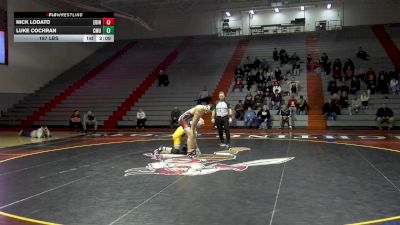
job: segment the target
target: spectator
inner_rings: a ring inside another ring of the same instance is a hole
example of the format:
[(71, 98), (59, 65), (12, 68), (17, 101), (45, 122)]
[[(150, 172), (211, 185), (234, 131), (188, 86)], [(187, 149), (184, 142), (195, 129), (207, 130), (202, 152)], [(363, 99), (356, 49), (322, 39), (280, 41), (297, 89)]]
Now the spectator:
[(332, 80), (328, 82), (328, 87), (327, 89), (330, 93), (332, 95), (338, 92), (338, 89), (337, 84), (335, 80)]
[(0, 113), (0, 117), (5, 117), (5, 114), (3, 110), (1, 110)]
[(269, 107), (271, 110), (275, 110), (273, 109), (279, 110), (280, 108), (281, 103), (282, 99), (281, 95), (279, 93), (277, 89), (271, 98), (270, 104)]
[(312, 54), (308, 54), (306, 59), (307, 61), (307, 70), (311, 70), (312, 69), (312, 65), (313, 59), (311, 55)]
[(246, 108), (251, 107), (253, 106), (253, 98), (250, 92), (248, 92), (245, 98), (244, 105), (244, 109), (248, 109)]
[(392, 91), (392, 93), (397, 95), (398, 94), (400, 89), (399, 87), (399, 83), (397, 79), (393, 78), (392, 78), (390, 82), (390, 87)]
[(333, 79), (337, 80), (341, 80), (342, 78), (342, 73), (341, 75), (342, 69), (342, 64), (340, 60), (338, 59), (337, 58), (333, 64), (332, 69), (333, 75), (332, 73)]
[(329, 59), (326, 53), (324, 51), (321, 56), (321, 62), (323, 63), (327, 63)]
[(277, 48), (274, 48), (273, 53), (273, 59), (275, 62), (279, 60), (279, 57)]
[(160, 70), (159, 72), (158, 79), (158, 86), (160, 87), (161, 85), (166, 86), (170, 85), (169, 84), (169, 80), (168, 76), (165, 72), (164, 70)]
[(248, 89), (248, 92), (254, 83), (254, 77), (250, 74), (252, 73), (248, 73), (246, 76), (247, 91)]
[(277, 83), (273, 86), (272, 92), (273, 90), (273, 93), (277, 93), (276, 92), (280, 94), (282, 90), (281, 86), (280, 86), (279, 82), (275, 82)]
[(340, 59), (335, 59), (334, 63), (333, 64), (332, 68), (337, 67), (339, 68), (337, 69), (341, 70), (339, 72), (341, 76), (342, 65), (342, 61), (341, 63)]
[(318, 74), (321, 74), (322, 71), (321, 66), (322, 68), (321, 61), (320, 60), (316, 60), (314, 66), (314, 72)]
[(372, 94), (375, 94), (376, 86), (376, 75), (372, 68), (368, 68), (370, 69), (366, 72), (364, 80), (367, 86), (367, 89), (370, 90), (371, 95)]
[(341, 108), (340, 100), (340, 96), (338, 94), (334, 94), (333, 96), (332, 94), (330, 101), (332, 105), (331, 106), (335, 111), (336, 115), (340, 115), (341, 113), (341, 111), (340, 106)]
[(275, 77), (278, 81), (282, 80), (282, 72), (279, 67), (276, 67), (276, 68), (274, 72)]
[(368, 109), (369, 108), (368, 103), (369, 105), (369, 99), (370, 95), (369, 92), (364, 91), (361, 95), (360, 98), (362, 104), (362, 108), (364, 109)]
[(285, 51), (283, 55), (283, 61), (281, 61), (281, 65), (284, 64), (290, 63), (289, 62), (290, 58), (287, 52)]
[(30, 131), (28, 131), (20, 130), (18, 134), (20, 136), (35, 138), (47, 138), (51, 137), (51, 134), (47, 126), (41, 126), (40, 128)]
[(299, 61), (296, 61), (293, 65), (292, 67), (293, 71), (293, 76), (300, 76), (300, 65)]
[(347, 80), (351, 80), (354, 76), (354, 70), (352, 70), (350, 66), (348, 66), (344, 68), (344, 78), (347, 82)]
[(281, 65), (285, 63), (285, 58), (286, 50), (285, 49), (281, 49), (279, 52), (279, 57), (281, 64)]
[(248, 67), (249, 69), (253, 68), (253, 62), (250, 57), (251, 56), (247, 56), (245, 62), (245, 67)]
[(349, 58), (345, 61), (344, 66), (344, 71), (346, 68), (346, 71), (349, 66), (350, 70), (352, 70), (354, 74), (354, 69), (355, 69), (353, 61)]
[(256, 83), (258, 84), (257, 88), (259, 89), (260, 87), (264, 88), (265, 87), (266, 79), (263, 74), (262, 72), (258, 72), (257, 75), (256, 79)]
[(290, 81), (288, 82), (289, 88), (289, 94), (291, 95), (295, 94), (297, 95), (299, 83), (299, 81), (297, 81), (296, 82), (295, 77), (292, 77)]
[(365, 73), (366, 73), (363, 67), (358, 67), (357, 70), (356, 69), (354, 73), (355, 75), (359, 80), (363, 80), (364, 82), (365, 78)]
[(241, 121), (243, 121), (244, 117), (244, 106), (242, 102), (242, 100), (239, 100), (237, 105), (235, 107), (235, 119)]
[(287, 107), (289, 108), (291, 115), (293, 115), (297, 113), (297, 104), (298, 106), (297, 100), (294, 95), (291, 95), (290, 99), (288, 101)]
[(388, 82), (386, 76), (385, 71), (384, 73), (383, 71), (379, 73), (378, 77), (377, 88), (377, 92), (381, 93), (382, 94), (388, 94), (389, 92)]
[(324, 52), (321, 57), (321, 64), (322, 70), (325, 75), (329, 75), (330, 73), (331, 67), (331, 63), (326, 53)]
[(261, 63), (261, 68), (263, 71), (267, 71), (269, 68), (267, 60), (264, 58), (263, 59)]
[(298, 102), (298, 110), (297, 114), (300, 115), (307, 115), (308, 107), (307, 102), (302, 95), (301, 97), (300, 95), (300, 98)]
[(86, 134), (87, 132), (87, 127), (92, 126), (93, 126), (93, 132), (96, 133), (98, 127), (98, 123), (95, 117), (91, 111), (89, 111), (84, 115), (82, 123), (83, 127), (83, 130)]
[(336, 120), (336, 115), (337, 117), (336, 110), (336, 106), (332, 103), (325, 103), (323, 107), (323, 112), (324, 116), (328, 121), (328, 119), (335, 120)]
[(363, 50), (361, 46), (360, 46), (356, 55), (357, 55), (357, 57), (363, 60), (367, 60), (365, 61), (369, 60), (369, 56), (367, 52)]
[(298, 57), (296, 52), (294, 52), (290, 58), (291, 63), (294, 64), (299, 61), (300, 61), (300, 58)]
[(330, 75), (331, 71), (331, 62), (329, 59), (326, 63), (322, 63), (323, 73), (326, 75)]
[(244, 84), (241, 78), (239, 77), (235, 82), (235, 83), (232, 88), (232, 92), (234, 92), (237, 87), (240, 91), (241, 92), (243, 91), (244, 85)]
[(78, 132), (82, 131), (82, 123), (79, 110), (75, 110), (71, 116), (70, 117), (70, 122), (69, 120), (71, 130), (77, 129)]
[(360, 89), (360, 85), (361, 87), (360, 80), (355, 76), (354, 75), (350, 83), (350, 93), (352, 94), (356, 94), (358, 90), (359, 91)]
[(340, 84), (340, 91), (343, 92), (349, 93), (350, 89), (350, 88), (347, 84), (350, 82), (344, 82), (341, 80), (339, 80), (338, 83), (338, 88)]
[(210, 96), (206, 86), (203, 86), (203, 88), (199, 93), (199, 98), (197, 100), (197, 104), (207, 104), (205, 105), (209, 104), (209, 102), (211, 98), (211, 96)]
[(356, 96), (358, 95), (355, 95), (353, 100), (351, 102), (350, 106), (348, 108), (349, 115), (351, 116), (353, 112), (357, 114), (358, 112), (361, 108), (361, 100)]
[(274, 73), (271, 68), (268, 68), (266, 75), (267, 80), (272, 80), (272, 78), (274, 75)]
[(245, 113), (244, 119), (245, 127), (250, 129), (257, 121), (257, 118), (255, 113), (252, 109), (251, 107), (248, 107), (247, 111)]
[(265, 95), (264, 95), (263, 91), (258, 91), (256, 95), (254, 97), (253, 104), (257, 104), (258, 103), (262, 105), (263, 104), (265, 99)]
[(272, 123), (271, 116), (269, 111), (267, 105), (263, 105), (262, 109), (257, 113), (257, 127), (260, 129), (271, 129), (272, 125), (271, 125)]
[(348, 104), (349, 99), (348, 101), (348, 95), (346, 91), (343, 91), (340, 97), (340, 105), (341, 109), (345, 109), (348, 108), (349, 102)]
[(139, 108), (139, 111), (137, 113), (137, 127), (136, 127), (137, 129), (140, 128), (144, 129), (145, 127), (145, 123), (147, 119), (146, 116), (146, 114), (142, 108)]
[(291, 112), (286, 105), (283, 105), (281, 109), (279, 114), (280, 116), (280, 129), (283, 129), (285, 123), (288, 123), (289, 129), (292, 129), (292, 116)]
[(261, 64), (261, 62), (259, 58), (257, 57), (255, 57), (255, 59), (253, 63), (253, 67), (257, 69), (259, 69)]
[(332, 75), (332, 79), (333, 79), (337, 81), (341, 80), (342, 79), (341, 74), (341, 69), (340, 71), (339, 67), (333, 67)]
[(252, 110), (258, 111), (262, 109), (262, 103), (258, 102), (255, 102), (252, 108), (254, 109)]
[(388, 123), (388, 131), (389, 129), (390, 131), (394, 124), (393, 111), (385, 104), (383, 104), (383, 107), (379, 108), (376, 115), (377, 117), (377, 119), (376, 119), (379, 130), (382, 130), (382, 124), (384, 123)]
[(170, 124), (171, 128), (178, 127), (179, 127), (179, 124), (178, 120), (181, 114), (181, 112), (178, 107), (173, 107), (175, 108), (171, 111), (171, 115)]
[(241, 77), (243, 80), (244, 75), (244, 71), (242, 67), (240, 66), (242, 65), (237, 65), (237, 68), (235, 70), (235, 77)]

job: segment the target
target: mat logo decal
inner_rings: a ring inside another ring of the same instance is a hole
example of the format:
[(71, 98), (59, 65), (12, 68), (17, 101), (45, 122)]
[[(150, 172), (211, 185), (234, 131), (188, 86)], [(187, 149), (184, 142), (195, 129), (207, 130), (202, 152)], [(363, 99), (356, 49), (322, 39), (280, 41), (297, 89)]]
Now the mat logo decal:
[(147, 153), (143, 155), (150, 157), (158, 162), (149, 163), (146, 167), (132, 168), (125, 171), (125, 176), (149, 174), (170, 175), (178, 175), (191, 176), (212, 174), (219, 171), (243, 171), (252, 166), (261, 166), (285, 163), (295, 158), (293, 157), (255, 160), (233, 164), (226, 164), (222, 162), (236, 159), (237, 153), (244, 151), (249, 151), (251, 148), (239, 147), (235, 147), (225, 151), (214, 152), (214, 154), (204, 154), (192, 158), (184, 155), (164, 154), (157, 154)]

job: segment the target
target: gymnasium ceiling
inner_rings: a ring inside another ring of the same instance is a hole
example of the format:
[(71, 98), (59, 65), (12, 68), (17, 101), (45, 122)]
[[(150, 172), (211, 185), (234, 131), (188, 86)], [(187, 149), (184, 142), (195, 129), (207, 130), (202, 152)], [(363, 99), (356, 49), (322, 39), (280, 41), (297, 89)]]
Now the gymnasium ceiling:
[[(150, 25), (148, 25), (145, 18), (148, 18), (156, 14), (169, 15), (167, 14), (175, 15), (209, 11), (241, 10), (273, 7), (273, 4), (278, 2), (282, 4), (282, 7), (298, 6), (304, 4), (329, 3), (345, 1), (356, 1), (361, 3), (371, 1), (378, 1), (376, 0), (42, 0), (58, 8), (73, 11), (115, 11), (115, 17), (119, 17), (131, 20), (151, 30)], [(399, 1), (397, 0), (383, 0), (386, 1)]]

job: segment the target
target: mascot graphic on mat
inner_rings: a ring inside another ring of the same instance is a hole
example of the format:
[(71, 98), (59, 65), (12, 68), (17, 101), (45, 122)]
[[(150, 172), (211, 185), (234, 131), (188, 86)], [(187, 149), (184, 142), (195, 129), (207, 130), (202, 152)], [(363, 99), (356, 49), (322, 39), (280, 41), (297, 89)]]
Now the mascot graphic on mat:
[(132, 168), (125, 171), (125, 176), (149, 174), (172, 175), (178, 175), (191, 176), (212, 174), (219, 171), (224, 171), (228, 170), (233, 171), (243, 171), (252, 166), (261, 166), (285, 163), (295, 158), (293, 157), (266, 159), (262, 159), (251, 161), (234, 164), (224, 164), (222, 162), (236, 159), (237, 154), (242, 151), (249, 151), (251, 148), (241, 147), (234, 147), (224, 151), (213, 152), (215, 154), (203, 154), (193, 157), (189, 157), (184, 155), (170, 154), (163, 154), (147, 153), (143, 155), (150, 157), (158, 162), (149, 163), (146, 167)]

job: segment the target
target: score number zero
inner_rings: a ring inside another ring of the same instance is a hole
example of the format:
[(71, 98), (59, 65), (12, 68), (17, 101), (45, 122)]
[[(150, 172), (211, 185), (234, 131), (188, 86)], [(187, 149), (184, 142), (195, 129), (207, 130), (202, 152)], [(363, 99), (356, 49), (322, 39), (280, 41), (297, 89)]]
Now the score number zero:
[[(97, 28), (93, 28), (93, 34), (102, 34), (102, 29), (102, 28)], [(110, 27), (106, 27), (106, 28), (103, 28), (104, 29), (105, 29), (105, 33), (107, 34), (111, 34), (111, 29)]]

